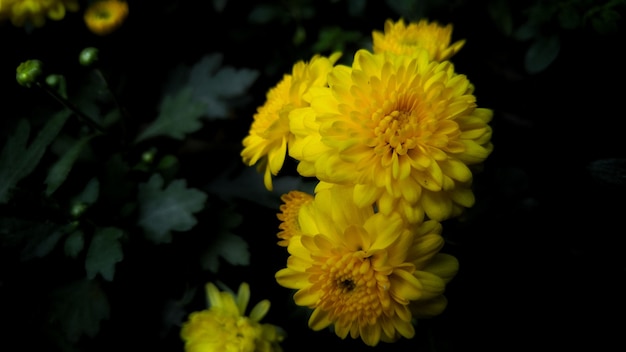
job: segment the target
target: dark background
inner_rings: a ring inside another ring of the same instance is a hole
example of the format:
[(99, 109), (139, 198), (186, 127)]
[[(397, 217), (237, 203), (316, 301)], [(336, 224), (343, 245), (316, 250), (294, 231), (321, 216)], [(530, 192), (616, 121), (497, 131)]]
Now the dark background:
[[(75, 64), (78, 51), (87, 46), (100, 47), (102, 68), (106, 69), (121, 103), (135, 119), (129, 122), (130, 131), (138, 131), (155, 116), (166, 73), (181, 63), (190, 65), (207, 53), (223, 52), (224, 64), (258, 70), (260, 75), (230, 119), (214, 121), (184, 141), (157, 140), (156, 145), (179, 156), (178, 176), (198, 188), (209, 185), (224, 163), (240, 165), (239, 152), (256, 107), (263, 103), (267, 92), (297, 60), (311, 58), (321, 29), (331, 25), (363, 34), (358, 40), (344, 42), (344, 58), (349, 58), (387, 18), (426, 18), (454, 25), (453, 38), (468, 41), (453, 59), (457, 72), (466, 74), (475, 86), (478, 105), (493, 109), (493, 153), (475, 174), (476, 205), (460, 218), (444, 222), (445, 251), (458, 257), (461, 270), (447, 287), (448, 308), (440, 317), (418, 322), (416, 338), (368, 348), (359, 340), (341, 340), (329, 331), (313, 332), (306, 327), (307, 313), (293, 305), (290, 291), (276, 284), (273, 274), (285, 265), (286, 252), (275, 244), (278, 211), (241, 198), (235, 206), (243, 221), (234, 231), (249, 243), (251, 266), (222, 265), (218, 273), (200, 269), (197, 233), (209, 233), (220, 218), (218, 196), (209, 195), (213, 207), (199, 216), (199, 226), (165, 246), (128, 241), (113, 281), (100, 283), (112, 307), (110, 318), (102, 322), (99, 333), (74, 343), (60, 342), (47, 315), (52, 289), (83, 274), (83, 268), (59, 253), (39, 260), (20, 261), (19, 248), (4, 243), (0, 251), (0, 312), (3, 342), (26, 349), (101, 351), (124, 348), (177, 351), (184, 349), (176, 327), (163, 325), (163, 308), (190, 287), (201, 287), (205, 281), (220, 280), (235, 289), (242, 280), (251, 283), (251, 305), (267, 297), (273, 304), (264, 321), (283, 327), (289, 335), (282, 345), (285, 351), (324, 348), (344, 350), (447, 351), (538, 349), (623, 350), (625, 280), (624, 225), (626, 186), (626, 149), (624, 145), (624, 20), (619, 16), (613, 30), (599, 31), (589, 23), (563, 29), (556, 14), (541, 24), (541, 34), (559, 36), (561, 48), (555, 60), (541, 72), (528, 73), (523, 62), (532, 41), (516, 39), (514, 32), (531, 18), (531, 9), (557, 1), (417, 1), (402, 14), (388, 2), (369, 1), (360, 12), (351, 13), (345, 1), (266, 1), (254, 3), (230, 0), (220, 12), (209, 1), (130, 1), (130, 15), (122, 27), (111, 35), (99, 38), (86, 30), (80, 14), (68, 14), (65, 19), (31, 31), (1, 23), (0, 83), (2, 87), (1, 135), (8, 136), (17, 118), (55, 103), (42, 92), (15, 84), (15, 69), (22, 61), (36, 57), (46, 63), (46, 71), (64, 73), (69, 81), (84, 74), (84, 69)], [(4, 216), (60, 220), (64, 215), (49, 209), (36, 193), (44, 171), (38, 169), (20, 185), (36, 187), (27, 197), (0, 208)], [(260, 24), (249, 19), (254, 8), (267, 3), (286, 9), (283, 16)], [(206, 308), (201, 291), (181, 309), (185, 313)], [(114, 141), (105, 141), (95, 147), (100, 154), (123, 147)], [(568, 1), (582, 13), (595, 5), (590, 1)], [(108, 208), (91, 215), (97, 221), (106, 222)], [(300, 28), (307, 38), (294, 45), (294, 34)], [(144, 150), (129, 150), (127, 155), (136, 156)], [(621, 17), (625, 5), (613, 8)]]

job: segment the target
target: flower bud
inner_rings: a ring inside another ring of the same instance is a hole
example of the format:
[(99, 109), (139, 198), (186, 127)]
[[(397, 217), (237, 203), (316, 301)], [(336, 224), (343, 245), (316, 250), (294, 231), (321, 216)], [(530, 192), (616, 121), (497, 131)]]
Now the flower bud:
[(32, 84), (36, 82), (43, 72), (42, 68), (43, 64), (40, 60), (27, 60), (19, 65), (16, 71), (16, 79), (19, 84), (26, 87), (30, 87)]
[(92, 47), (88, 47), (84, 49), (80, 52), (79, 59), (79, 63), (83, 66), (90, 66), (97, 62), (99, 50), (96, 48)]

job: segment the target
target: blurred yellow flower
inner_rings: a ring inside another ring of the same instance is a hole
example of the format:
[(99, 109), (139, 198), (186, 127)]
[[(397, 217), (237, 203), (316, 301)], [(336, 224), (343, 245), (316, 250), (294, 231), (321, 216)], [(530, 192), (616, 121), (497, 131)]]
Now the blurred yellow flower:
[(465, 40), (460, 40), (450, 45), (453, 28), (451, 24), (444, 26), (439, 25), (437, 22), (430, 22), (424, 19), (417, 22), (412, 22), (407, 25), (402, 18), (395, 23), (389, 19), (384, 23), (384, 32), (376, 30), (372, 31), (373, 47), (373, 53), (381, 53), (387, 51), (397, 54), (408, 55), (413, 55), (418, 51), (423, 49), (427, 51), (431, 60), (440, 61), (447, 60), (459, 51), (465, 45)]
[(181, 338), (185, 341), (185, 352), (278, 352), (283, 351), (279, 344), (285, 337), (281, 329), (271, 324), (260, 324), (260, 320), (267, 314), (271, 303), (267, 299), (256, 304), (248, 316), (244, 315), (246, 310), (250, 296), (250, 291), (247, 283), (242, 283), (236, 296), (229, 292), (221, 291), (212, 283), (207, 283), (206, 288), (209, 309), (191, 313), (181, 329)]
[(98, 35), (105, 35), (109, 34), (121, 26), (128, 14), (129, 10), (127, 2), (120, 0), (100, 0), (92, 3), (86, 10), (84, 14), (84, 20), (89, 30)]
[(21, 27), (30, 24), (36, 27), (42, 27), (45, 23), (46, 19), (56, 20), (60, 20), (64, 18), (67, 11), (74, 12), (78, 11), (79, 5), (77, 0), (0, 0), (0, 22), (8, 18), (14, 26)]
[(441, 62), (431, 61), (424, 50), (414, 55), (398, 55), (388, 52), (373, 54), (365, 50), (358, 50), (351, 67), (336, 65), (328, 76), (328, 86), (310, 91), (310, 107), (294, 110), (290, 117), (290, 129), (295, 137), (289, 154), (298, 161), (298, 171), (302, 176), (315, 177), (324, 182), (355, 185), (354, 200), (361, 208), (375, 203), (382, 214), (398, 211), (413, 224), (428, 218), (441, 221), (459, 214), (475, 202), (471, 187), (472, 173), (467, 165), (483, 162), (492, 150), (490, 121), (492, 117), (492, 110), (477, 107), (474, 88), (465, 75), (455, 73), (453, 65), (448, 61)]
[(289, 130), (289, 122), (288, 117), (290, 112), (297, 108), (308, 106), (308, 102), (304, 98), (311, 87), (322, 87), (327, 85), (326, 76), (340, 56), (339, 52), (327, 57), (316, 55), (308, 62), (300, 61), (293, 66), (291, 74), (286, 74), (280, 82), (268, 91), (265, 102), (255, 113), (248, 135), (243, 140), (244, 148), (241, 153), (244, 163), (249, 166), (256, 164), (259, 170), (264, 173), (264, 184), (268, 190), (273, 190), (272, 175), (277, 175), (284, 163), (288, 148), (292, 142), (293, 136)]
[(317, 331), (332, 325), (337, 336), (343, 339), (349, 335), (353, 338), (361, 338), (366, 345), (375, 346), (381, 341), (392, 342), (402, 337), (412, 338), (415, 332), (412, 323), (413, 313), (425, 316), (439, 314), (445, 305), (445, 299), (442, 295), (447, 281), (456, 273), (458, 266), (456, 260), (450, 256), (439, 257), (438, 252), (444, 244), (440, 235), (441, 225), (435, 221), (427, 221), (418, 227), (405, 221), (396, 213), (389, 214), (375, 213), (372, 207), (357, 208), (352, 201), (352, 186), (325, 185), (317, 190), (313, 201), (301, 205), (298, 218), (300, 233), (293, 236), (289, 242), (287, 266), (276, 273), (277, 282), (284, 287), (298, 290), (294, 295), (295, 304), (313, 309), (309, 322), (310, 328)]

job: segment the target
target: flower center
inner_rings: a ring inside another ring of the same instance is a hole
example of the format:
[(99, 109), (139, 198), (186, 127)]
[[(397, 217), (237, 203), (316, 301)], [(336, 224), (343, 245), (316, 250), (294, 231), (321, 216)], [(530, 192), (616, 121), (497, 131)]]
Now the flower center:
[(377, 272), (372, 265), (370, 257), (366, 257), (364, 251), (358, 251), (329, 257), (326, 262), (321, 268), (322, 296), (320, 300), (320, 306), (331, 313), (331, 317), (352, 320), (357, 320), (371, 324), (375, 323), (377, 318), (390, 306), (387, 291), (389, 285), (388, 276)]
[(374, 129), (374, 133), (376, 142), (375, 147), (376, 154), (384, 154), (388, 152), (390, 148), (399, 155), (403, 155), (418, 145), (418, 139), (424, 127), (420, 121), (422, 120), (418, 100), (413, 97), (408, 96), (404, 96), (392, 100), (389, 108), (380, 109), (372, 115), (372, 119), (377, 125)]

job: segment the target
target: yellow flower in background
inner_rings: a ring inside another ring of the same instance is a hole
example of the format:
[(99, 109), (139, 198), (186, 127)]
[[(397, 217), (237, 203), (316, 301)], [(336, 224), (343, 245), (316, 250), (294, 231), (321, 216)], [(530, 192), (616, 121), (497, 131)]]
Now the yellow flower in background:
[(401, 19), (395, 22), (389, 19), (384, 23), (384, 32), (375, 30), (372, 32), (373, 48), (373, 53), (391, 52), (396, 54), (409, 55), (413, 55), (418, 51), (423, 49), (427, 51), (431, 60), (438, 61), (448, 60), (464, 46), (466, 40), (460, 40), (450, 45), (453, 28), (451, 24), (444, 26), (439, 25), (437, 22), (431, 22), (424, 20), (407, 24)]
[(8, 18), (14, 26), (21, 27), (30, 24), (36, 27), (40, 27), (44, 25), (47, 19), (56, 20), (60, 20), (64, 18), (67, 11), (74, 12), (78, 11), (79, 5), (77, 0), (0, 0), (0, 22)]
[(277, 282), (284, 287), (298, 290), (294, 295), (295, 304), (314, 309), (308, 323), (310, 328), (317, 331), (332, 325), (336, 334), (341, 338), (361, 338), (367, 345), (376, 346), (380, 341), (392, 342), (402, 337), (412, 338), (415, 332), (412, 323), (413, 311), (425, 315), (440, 312), (445, 283), (457, 270), (456, 261), (438, 259), (438, 252), (443, 245), (439, 223), (435, 221), (425, 222), (420, 228), (405, 221), (397, 213), (389, 214), (375, 213), (372, 207), (357, 208), (352, 201), (352, 187), (325, 184), (316, 191), (315, 200), (301, 205), (298, 218), (300, 233), (292, 236), (287, 249), (290, 255), (286, 267), (276, 273)]
[(301, 234), (301, 232), (298, 221), (299, 211), (301, 206), (313, 200), (313, 196), (307, 193), (295, 190), (281, 196), (283, 202), (280, 206), (281, 213), (277, 214), (278, 219), (282, 222), (278, 225), (280, 230), (277, 236), (280, 240), (277, 244), (281, 246), (287, 247), (292, 236)]
[(245, 164), (251, 166), (256, 164), (259, 170), (264, 173), (264, 184), (268, 190), (273, 190), (272, 175), (277, 175), (284, 163), (288, 148), (294, 138), (289, 129), (289, 121), (288, 117), (291, 111), (298, 108), (308, 106), (308, 102), (304, 98), (311, 87), (321, 87), (327, 85), (326, 76), (340, 56), (339, 52), (327, 57), (316, 55), (308, 62), (300, 61), (293, 66), (291, 74), (286, 74), (280, 82), (268, 91), (265, 104), (258, 108), (254, 116), (249, 133), (243, 140), (243, 148), (241, 155)]
[(127, 17), (129, 10), (127, 2), (120, 0), (100, 0), (92, 3), (86, 10), (84, 14), (84, 21), (90, 31), (98, 35), (107, 35), (111, 33), (121, 26)]
[(267, 314), (271, 303), (267, 299), (256, 304), (251, 311), (249, 316), (245, 315), (250, 296), (250, 291), (248, 283), (242, 283), (236, 296), (229, 292), (221, 291), (212, 283), (207, 283), (206, 288), (209, 309), (191, 313), (181, 329), (181, 338), (185, 341), (185, 352), (278, 352), (283, 351), (279, 344), (285, 337), (281, 329), (271, 324), (260, 324), (260, 320)]
[(492, 117), (492, 110), (477, 107), (474, 88), (465, 75), (456, 74), (452, 63), (431, 61), (424, 50), (412, 56), (394, 54), (389, 52), (373, 54), (365, 50), (358, 50), (351, 67), (337, 65), (328, 76), (329, 87), (311, 91), (311, 107), (295, 110), (290, 117), (290, 129), (296, 137), (289, 154), (299, 161), (298, 172), (303, 176), (313, 176), (324, 182), (355, 185), (354, 200), (359, 207), (376, 205), (381, 213), (388, 214), (398, 211), (411, 223), (419, 223), (427, 217), (439, 221), (458, 215), (466, 208), (474, 205), (474, 196), (471, 188), (472, 174), (468, 165), (479, 163), (485, 160), (492, 150), (490, 121)]

